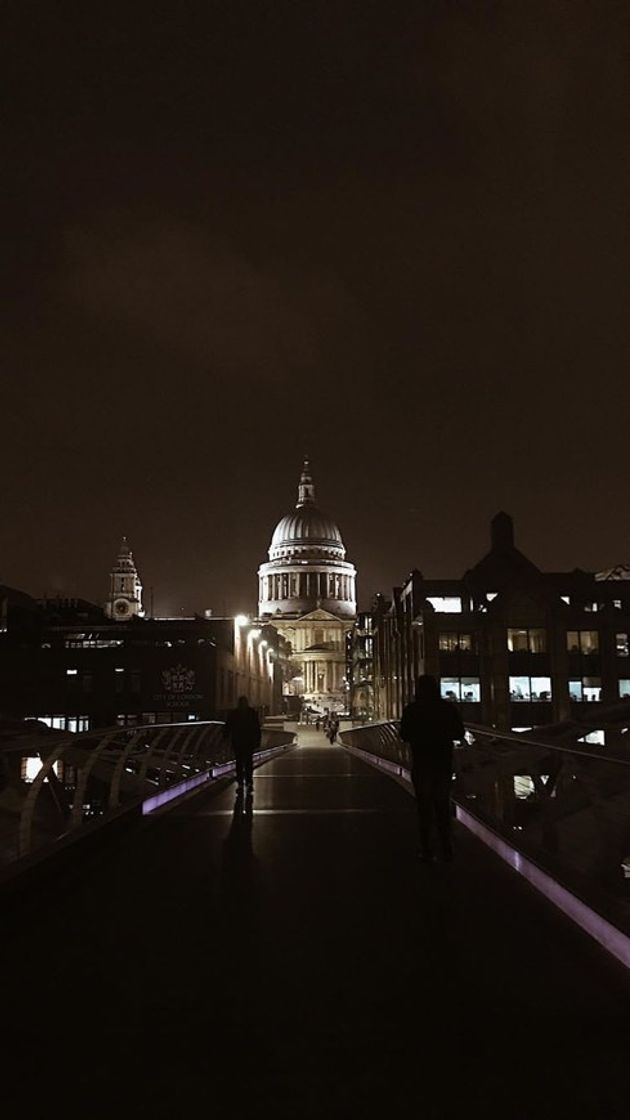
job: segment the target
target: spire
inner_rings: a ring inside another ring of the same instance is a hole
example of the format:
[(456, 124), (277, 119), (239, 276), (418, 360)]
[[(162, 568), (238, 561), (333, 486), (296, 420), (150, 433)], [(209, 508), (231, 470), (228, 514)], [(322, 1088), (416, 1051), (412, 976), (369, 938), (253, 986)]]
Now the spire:
[(298, 488), (298, 500), (296, 509), (308, 504), (314, 504), (315, 500), (315, 491), (310, 469), (309, 460), (307, 456), (304, 461), (303, 467)]

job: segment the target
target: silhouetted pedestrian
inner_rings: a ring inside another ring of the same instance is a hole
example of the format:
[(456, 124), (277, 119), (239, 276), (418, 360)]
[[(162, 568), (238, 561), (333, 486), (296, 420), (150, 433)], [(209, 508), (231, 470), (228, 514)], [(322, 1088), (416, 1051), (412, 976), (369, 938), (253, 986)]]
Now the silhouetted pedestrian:
[(417, 678), (416, 699), (405, 707), (401, 721), (400, 736), (410, 747), (412, 758), (412, 777), (417, 803), (421, 851), (421, 858), (428, 860), (433, 858), (433, 828), (435, 824), (440, 844), (442, 857), (449, 862), (452, 858), (450, 790), (452, 781), (454, 740), (463, 740), (465, 731), (459, 712), (453, 703), (441, 698), (438, 683), (434, 677), (426, 675)]
[(248, 788), (249, 793), (253, 792), (253, 753), (259, 749), (261, 741), (261, 729), (259, 720), (256, 710), (250, 707), (246, 696), (240, 696), (236, 708), (229, 713), (224, 726), (224, 735), (230, 739), (234, 752), (236, 764), (236, 777), (238, 790), (242, 791), (244, 783)]

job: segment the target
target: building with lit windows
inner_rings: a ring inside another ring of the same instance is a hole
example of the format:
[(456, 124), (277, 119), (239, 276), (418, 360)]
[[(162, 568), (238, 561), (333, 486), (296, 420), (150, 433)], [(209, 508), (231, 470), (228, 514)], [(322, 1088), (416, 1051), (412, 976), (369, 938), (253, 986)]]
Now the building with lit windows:
[(344, 710), (349, 702), (346, 675), (346, 635), (352, 627), (356, 614), (356, 571), (354, 565), (346, 560), (346, 552), (338, 526), (317, 508), (313, 481), (307, 459), (304, 464), (298, 487), (298, 499), (294, 510), (279, 521), (273, 533), (267, 560), (259, 568), (258, 614), (260, 621), (270, 623), (290, 645), (290, 668), (285, 690), (316, 710)]
[(146, 618), (142, 605), (142, 588), (128, 543), (124, 540), (110, 580), (110, 594), (104, 609), (85, 600), (56, 598), (38, 601), (13, 589), (0, 587), (0, 719), (34, 719), (57, 731), (81, 732), (100, 727), (222, 719), (243, 693), (263, 717), (282, 712), (283, 665), (286, 661), (286, 643), (272, 626), (251, 623), (246, 619), (212, 617), (210, 612), (188, 618)]
[(458, 580), (425, 579), (416, 569), (401, 586), (394, 588), (390, 601), (378, 596), (372, 611), (374, 714), (377, 719), (397, 719), (413, 693), (416, 676), (426, 672), (439, 678), (442, 696), (458, 703), (467, 722), (520, 730), (583, 718), (587, 706), (592, 721), (598, 707), (609, 706), (630, 697), (630, 571), (622, 565), (604, 572), (543, 572), (515, 547), (512, 519), (501, 512), (492, 520), (490, 552)]

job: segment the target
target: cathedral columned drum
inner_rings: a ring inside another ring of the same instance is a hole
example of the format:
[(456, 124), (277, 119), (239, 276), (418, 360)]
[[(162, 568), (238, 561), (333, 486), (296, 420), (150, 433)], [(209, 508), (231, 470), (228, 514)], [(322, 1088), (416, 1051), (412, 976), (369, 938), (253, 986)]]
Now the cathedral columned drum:
[(345, 559), (346, 552), (338, 526), (319, 510), (315, 502), (315, 489), (307, 459), (301, 473), (295, 510), (281, 519), (274, 530), (268, 554), (270, 559), (259, 567), (259, 619), (273, 625), (291, 645), (290, 678), (284, 686), (288, 694), (302, 697), (306, 705), (319, 711), (345, 709), (347, 705), (346, 672), (346, 636), (356, 618), (356, 568)]

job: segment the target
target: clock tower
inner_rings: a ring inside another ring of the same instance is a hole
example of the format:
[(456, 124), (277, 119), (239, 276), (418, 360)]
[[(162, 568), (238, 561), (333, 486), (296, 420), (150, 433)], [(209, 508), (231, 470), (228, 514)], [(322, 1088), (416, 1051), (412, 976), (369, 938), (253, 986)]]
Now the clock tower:
[(127, 538), (123, 537), (117, 558), (110, 575), (110, 590), (105, 609), (107, 616), (113, 620), (126, 621), (135, 616), (141, 617), (145, 614), (142, 603), (142, 586), (132, 554), (127, 542)]

